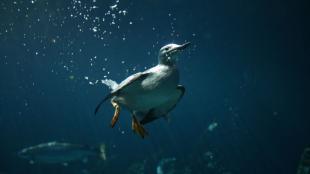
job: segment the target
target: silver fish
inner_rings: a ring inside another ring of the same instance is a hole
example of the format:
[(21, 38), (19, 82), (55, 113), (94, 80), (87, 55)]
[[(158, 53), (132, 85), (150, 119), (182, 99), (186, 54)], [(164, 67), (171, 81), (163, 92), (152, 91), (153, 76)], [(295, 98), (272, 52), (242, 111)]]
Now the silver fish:
[(63, 142), (59, 142), (53, 141), (54, 142), (49, 142), (40, 144), (33, 146), (28, 147), (23, 149), (18, 152), (18, 156), (21, 158), (29, 160), (30, 163), (39, 163), (58, 164), (56, 163), (63, 164), (68, 164), (68, 162), (76, 161), (81, 160), (87, 160), (89, 156), (90, 157), (98, 157), (99, 159), (106, 160), (106, 151), (104, 143), (97, 147), (93, 147), (85, 145), (77, 144), (72, 144)]

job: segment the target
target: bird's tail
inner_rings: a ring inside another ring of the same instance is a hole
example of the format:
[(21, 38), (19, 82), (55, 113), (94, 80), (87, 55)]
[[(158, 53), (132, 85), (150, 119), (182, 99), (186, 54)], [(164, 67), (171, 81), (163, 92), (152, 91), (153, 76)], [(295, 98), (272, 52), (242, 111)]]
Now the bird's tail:
[(118, 83), (110, 79), (106, 79), (102, 80), (102, 83), (109, 87), (112, 91), (118, 86)]
[[(105, 79), (100, 81), (107, 86), (113, 91), (118, 85), (118, 83), (110, 79)], [(113, 95), (111, 93), (107, 95), (107, 97), (106, 95), (104, 99), (102, 99), (95, 109), (95, 110), (94, 114), (96, 115), (99, 110), (101, 106), (106, 100), (110, 99)]]

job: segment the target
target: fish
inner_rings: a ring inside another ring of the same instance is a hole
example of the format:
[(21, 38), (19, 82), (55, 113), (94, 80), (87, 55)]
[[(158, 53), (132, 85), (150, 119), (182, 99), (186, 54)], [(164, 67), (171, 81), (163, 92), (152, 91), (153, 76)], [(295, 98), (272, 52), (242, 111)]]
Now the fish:
[(51, 164), (62, 164), (66, 165), (70, 162), (76, 161), (80, 161), (87, 162), (89, 157), (94, 157), (105, 161), (107, 159), (106, 152), (106, 148), (105, 144), (101, 144), (97, 147), (85, 145), (77, 144), (73, 144), (65, 142), (50, 141), (50, 142), (42, 143), (40, 144), (24, 148), (17, 153), (20, 158), (28, 160), (30, 164), (38, 163)]

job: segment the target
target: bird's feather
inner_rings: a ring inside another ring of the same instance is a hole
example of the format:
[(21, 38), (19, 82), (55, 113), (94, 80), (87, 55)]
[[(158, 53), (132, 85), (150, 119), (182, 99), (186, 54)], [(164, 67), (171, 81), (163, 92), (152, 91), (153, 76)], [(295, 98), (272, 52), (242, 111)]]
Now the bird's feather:
[(135, 82), (140, 82), (147, 78), (151, 73), (147, 72), (140, 72), (130, 76), (123, 81), (110, 93), (115, 94), (116, 94), (121, 91), (126, 89), (128, 87)]
[(125, 89), (131, 84), (135, 82), (142, 81), (151, 73), (142, 72), (140, 72), (135, 74), (131, 76), (130, 76), (122, 82), (109, 94), (102, 99), (99, 103), (95, 109), (94, 115), (95, 113), (95, 116), (98, 112), (102, 104), (107, 100), (118, 94), (120, 92)]
[(106, 100), (110, 99), (113, 95), (111, 92), (110, 94), (109, 94), (102, 99), (99, 103), (95, 109), (94, 115), (95, 113), (95, 116), (98, 112), (101, 106)]
[(185, 88), (181, 85), (178, 85), (176, 89), (177, 90), (175, 94), (171, 96), (170, 100), (169, 100), (166, 102), (155, 108), (152, 108), (143, 118), (140, 122), (142, 124), (146, 124), (155, 120), (159, 118), (167, 115), (171, 110), (175, 108), (176, 105), (180, 100), (183, 96), (185, 92)]

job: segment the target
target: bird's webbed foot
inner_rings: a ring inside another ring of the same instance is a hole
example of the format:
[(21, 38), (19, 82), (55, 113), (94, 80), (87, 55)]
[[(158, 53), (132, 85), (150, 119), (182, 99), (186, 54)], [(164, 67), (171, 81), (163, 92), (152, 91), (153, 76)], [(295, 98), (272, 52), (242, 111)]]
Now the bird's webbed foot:
[(120, 107), (118, 103), (112, 100), (111, 99), (111, 103), (115, 110), (114, 114), (111, 121), (111, 127), (113, 128), (115, 125), (119, 117), (120, 113)]
[(139, 121), (137, 119), (134, 114), (132, 117), (132, 129), (135, 133), (139, 134), (143, 139), (146, 135), (148, 135), (147, 131), (146, 131)]

